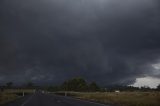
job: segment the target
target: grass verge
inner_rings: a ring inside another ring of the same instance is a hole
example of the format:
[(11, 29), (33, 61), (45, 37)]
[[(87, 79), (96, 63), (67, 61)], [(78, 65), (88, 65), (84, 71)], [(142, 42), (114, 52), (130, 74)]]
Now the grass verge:
[(105, 104), (114, 104), (120, 106), (160, 106), (160, 92), (123, 92), (117, 93), (113, 92), (109, 92), (101, 93), (103, 92), (87, 93), (73, 92), (69, 92), (71, 93), (68, 93), (68, 95), (81, 99), (93, 101)]
[(2, 92), (0, 92), (0, 105), (3, 104), (13, 101), (23, 96), (23, 94), (26, 95), (31, 94), (35, 91), (32, 89), (6, 89)]
[(7, 93), (0, 93), (0, 104), (3, 104), (13, 101), (19, 97), (15, 94)]

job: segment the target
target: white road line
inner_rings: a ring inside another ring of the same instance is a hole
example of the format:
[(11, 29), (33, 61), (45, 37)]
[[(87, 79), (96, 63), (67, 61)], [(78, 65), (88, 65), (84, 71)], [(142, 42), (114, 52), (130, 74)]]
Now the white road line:
[(34, 95), (31, 96), (31, 97), (24, 102), (21, 106), (23, 106), (29, 102), (33, 97)]

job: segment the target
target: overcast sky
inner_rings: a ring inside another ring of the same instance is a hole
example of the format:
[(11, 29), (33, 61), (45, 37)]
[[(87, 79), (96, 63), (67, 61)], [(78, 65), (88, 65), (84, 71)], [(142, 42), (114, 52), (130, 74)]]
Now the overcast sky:
[(4, 83), (8, 81), (12, 81), (18, 84), (24, 83), (30, 81), (41, 84), (57, 84), (61, 83), (65, 80), (75, 77), (82, 77), (89, 81), (94, 81), (103, 86), (116, 84), (127, 85), (131, 85), (137, 82), (136, 78), (142, 78), (146, 79), (138, 86), (145, 85), (146, 80), (151, 79), (158, 79), (156, 80), (152, 80), (152, 83), (147, 83), (148, 86), (155, 87), (158, 83), (160, 76), (160, 0), (0, 0), (0, 83)]

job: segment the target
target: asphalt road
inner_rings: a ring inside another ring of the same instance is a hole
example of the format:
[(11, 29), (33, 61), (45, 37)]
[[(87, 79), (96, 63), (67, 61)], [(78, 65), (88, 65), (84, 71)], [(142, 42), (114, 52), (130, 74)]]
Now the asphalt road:
[(35, 94), (28, 96), (25, 97), (20, 99), (8, 104), (4, 105), (5, 106), (110, 106), (108, 105), (102, 105), (104, 104), (95, 103), (87, 101), (80, 100), (68, 97), (60, 96), (51, 94), (47, 94), (37, 93), (39, 94)]

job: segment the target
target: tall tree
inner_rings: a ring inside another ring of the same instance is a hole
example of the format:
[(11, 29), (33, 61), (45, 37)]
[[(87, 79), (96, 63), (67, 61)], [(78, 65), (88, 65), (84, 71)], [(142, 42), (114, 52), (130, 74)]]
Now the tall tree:
[(65, 90), (70, 91), (86, 91), (88, 87), (86, 81), (82, 78), (73, 78), (73, 79), (66, 81), (62, 84), (62, 88)]
[(91, 82), (93, 83), (89, 84), (89, 91), (94, 91), (92, 92), (96, 91), (99, 91), (100, 89), (100, 88), (95, 82)]

